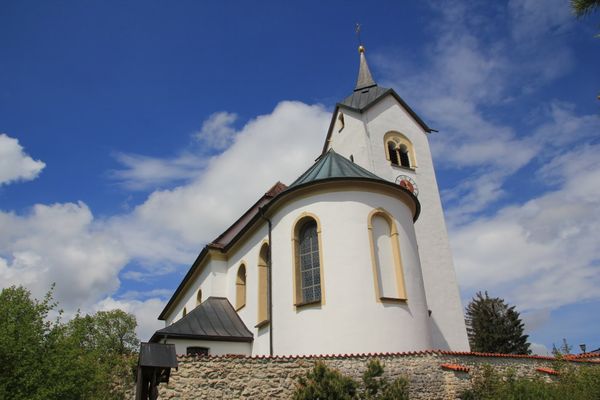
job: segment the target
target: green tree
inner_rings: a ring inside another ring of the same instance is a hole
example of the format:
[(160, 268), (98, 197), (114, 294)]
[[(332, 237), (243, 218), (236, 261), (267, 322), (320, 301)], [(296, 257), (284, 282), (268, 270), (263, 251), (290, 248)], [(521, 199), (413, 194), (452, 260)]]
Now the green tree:
[(52, 320), (48, 316), (56, 307), (50, 291), (41, 302), (32, 298), (30, 292), (23, 288), (14, 286), (1, 290), (0, 295), (0, 399), (28, 400), (55, 399), (86, 399), (115, 400), (124, 398), (124, 389), (133, 386), (132, 365), (135, 359), (134, 349), (137, 345), (134, 330), (136, 325), (134, 317), (119, 310), (83, 316), (78, 315), (68, 323), (62, 323), (59, 318)]
[(45, 380), (43, 365), (47, 339), (55, 326), (47, 320), (48, 313), (53, 307), (51, 300), (51, 294), (47, 295), (43, 301), (39, 302), (30, 298), (30, 293), (22, 287), (12, 287), (1, 290), (0, 295), (0, 399), (17, 399), (36, 398), (39, 384)]
[(515, 306), (509, 306), (500, 298), (490, 298), (485, 291), (485, 296), (479, 291), (468, 305), (466, 309), (466, 322), (471, 351), (512, 354), (530, 354), (528, 339), (528, 335), (524, 335), (524, 325), (520, 318), (520, 314), (515, 310)]
[(558, 348), (553, 342), (553, 346), (552, 353), (555, 357), (560, 358), (564, 356), (565, 355), (571, 354), (572, 346), (568, 344), (566, 338), (563, 338), (563, 343)]
[(593, 12), (600, 7), (600, 0), (571, 0), (571, 7), (573, 11), (577, 17), (582, 17), (589, 14)]

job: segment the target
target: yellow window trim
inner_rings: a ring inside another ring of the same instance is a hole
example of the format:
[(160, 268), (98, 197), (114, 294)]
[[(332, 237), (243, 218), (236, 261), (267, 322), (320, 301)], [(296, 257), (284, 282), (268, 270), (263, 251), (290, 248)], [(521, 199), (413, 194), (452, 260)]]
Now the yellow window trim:
[[(325, 286), (324, 279), (323, 254), (324, 249), (322, 242), (322, 225), (320, 220), (315, 214), (308, 212), (302, 212), (295, 220), (292, 226), (291, 240), (293, 259), (292, 267), (293, 285), (293, 304), (295, 311), (305, 306), (318, 304), (325, 305)], [(299, 233), (299, 229), (303, 222), (308, 219), (311, 219), (315, 221), (317, 226), (317, 234), (319, 250), (320, 277), (321, 297), (320, 301), (308, 302), (303, 302), (301, 290), (301, 284), (300, 263), (298, 251)]]
[[(386, 158), (392, 166), (403, 168), (407, 168), (413, 170), (417, 168), (415, 153), (413, 144), (406, 136), (399, 132), (395, 131), (388, 131), (384, 136), (384, 147)], [(408, 151), (409, 158), (410, 162), (410, 167), (403, 166), (401, 165), (391, 164), (391, 160), (389, 152), (388, 145), (387, 145), (390, 141), (394, 142), (398, 148), (402, 145), (405, 145)]]
[(257, 314), (257, 320), (260, 322), (255, 326), (259, 328), (265, 325), (265, 321), (269, 321), (268, 308), (268, 256), (268, 252), (263, 258), (263, 249), (267, 248), (266, 252), (270, 251), (268, 241), (264, 240), (261, 244), (259, 251), (257, 264), (258, 276), (258, 281)]
[[(399, 245), (397, 225), (389, 212), (382, 208), (378, 208), (370, 212), (368, 219), (368, 230), (371, 253), (371, 259), (375, 294), (377, 302), (403, 302), (407, 300), (406, 289)], [(377, 255), (375, 249), (375, 245), (373, 237), (373, 230), (372, 219), (376, 216), (384, 217), (390, 226), (390, 237), (394, 262), (394, 266), (396, 281), (397, 297), (394, 298), (381, 295), (381, 289), (379, 285), (377, 266)]]
[[(236, 311), (240, 310), (246, 305), (247, 285), (247, 273), (246, 262), (242, 260), (239, 265), (236, 274), (236, 300), (235, 298), (236, 306)], [(244, 277), (243, 275), (244, 280), (241, 282), (240, 276), (240, 272), (243, 267)]]

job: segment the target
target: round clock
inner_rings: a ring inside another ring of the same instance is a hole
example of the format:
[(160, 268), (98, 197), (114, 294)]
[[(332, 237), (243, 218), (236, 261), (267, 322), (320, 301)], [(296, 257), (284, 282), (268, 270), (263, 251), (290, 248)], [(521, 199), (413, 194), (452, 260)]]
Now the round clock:
[(399, 184), (402, 187), (408, 190), (416, 196), (418, 196), (419, 192), (416, 182), (410, 177), (406, 175), (400, 175), (395, 179), (395, 183)]

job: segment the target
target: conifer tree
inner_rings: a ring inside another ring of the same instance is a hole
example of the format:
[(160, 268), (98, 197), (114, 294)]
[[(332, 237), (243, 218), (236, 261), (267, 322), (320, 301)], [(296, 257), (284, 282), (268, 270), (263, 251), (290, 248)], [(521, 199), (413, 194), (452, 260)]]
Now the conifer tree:
[(524, 325), (520, 318), (519, 312), (515, 310), (515, 306), (509, 306), (502, 298), (490, 298), (486, 291), (485, 296), (479, 291), (468, 305), (466, 309), (466, 320), (467, 330), (472, 351), (511, 354), (530, 354), (528, 335), (524, 335)]

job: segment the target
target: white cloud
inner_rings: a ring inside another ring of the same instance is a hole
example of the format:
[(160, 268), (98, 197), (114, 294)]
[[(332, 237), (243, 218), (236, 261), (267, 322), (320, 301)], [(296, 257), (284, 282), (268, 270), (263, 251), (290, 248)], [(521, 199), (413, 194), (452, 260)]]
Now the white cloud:
[(545, 177), (559, 183), (555, 189), (533, 198), (525, 203), (504, 207), (491, 217), (478, 219), (466, 225), (455, 227), (450, 235), (454, 249), (455, 263), (460, 281), (464, 288), (479, 290), (486, 289), (508, 297), (519, 305), (523, 310), (550, 309), (580, 301), (600, 298), (597, 288), (600, 282), (600, 249), (597, 245), (597, 239), (600, 235), (600, 166), (597, 162), (600, 145), (584, 145), (549, 161), (552, 171)]
[(322, 106), (311, 106), (298, 102), (281, 102), (271, 114), (260, 116), (248, 122), (240, 131), (235, 133), (232, 143), (225, 151), (211, 158), (202, 174), (188, 184), (173, 189), (153, 192), (144, 203), (135, 208), (130, 215), (117, 217), (109, 221), (110, 229), (118, 235), (132, 256), (153, 264), (166, 262), (189, 263), (202, 245), (213, 239), (275, 183), (279, 180), (289, 184), (314, 162), (320, 151), (329, 120), (329, 114)]
[(25, 153), (23, 147), (20, 145), (18, 140), (3, 133), (0, 136), (0, 186), (2, 185), (21, 180), (25, 181), (35, 179), (46, 165), (41, 161), (35, 160)]
[(188, 153), (184, 153), (176, 157), (167, 159), (134, 154), (116, 153), (114, 158), (126, 168), (123, 169), (110, 171), (110, 177), (126, 188), (132, 190), (140, 190), (155, 189), (167, 184), (171, 185), (178, 182), (187, 181), (198, 176), (205, 164), (205, 159), (201, 157)]
[(534, 342), (530, 343), (530, 349), (533, 355), (548, 356), (552, 356), (552, 354), (550, 350), (545, 345), (540, 343), (539, 343)]
[(574, 21), (573, 15), (570, 9), (570, 4), (561, 0), (510, 0), (508, 4), (509, 15), (511, 19), (511, 32), (512, 36), (516, 42), (548, 41), (550, 35), (564, 32)]
[[(311, 106), (298, 102), (282, 102), (269, 114), (256, 117), (231, 136), (232, 143), (221, 153), (206, 159), (206, 167), (186, 183), (171, 190), (155, 191), (131, 212), (104, 219), (95, 218), (88, 206), (81, 202), (47, 205), (37, 204), (25, 215), (0, 211), (0, 225), (11, 229), (0, 229), (0, 286), (5, 287), (13, 284), (27, 286), (38, 299), (46, 293), (52, 282), (56, 282), (55, 296), (67, 315), (72, 315), (78, 308), (85, 312), (116, 307), (121, 307), (137, 316), (141, 338), (148, 340), (150, 334), (162, 325), (156, 319), (164, 304), (165, 291), (127, 292), (115, 299), (115, 294), (120, 285), (119, 274), (132, 259), (139, 268), (129, 270), (122, 275), (126, 279), (145, 280), (173, 272), (176, 267), (187, 268), (205, 243), (222, 231), (278, 180), (290, 183), (314, 162), (320, 151), (329, 120), (329, 113), (320, 105)], [(140, 182), (151, 178), (155, 167), (173, 160), (147, 159), (141, 156), (132, 161), (133, 170), (143, 171), (131, 178)], [(140, 165), (150, 161), (151, 168), (136, 168), (141, 159)]]
[(96, 228), (92, 213), (86, 205), (80, 202), (49, 205), (36, 204), (28, 214), (20, 216), (13, 213), (0, 212), (0, 226), (9, 228), (0, 230), (0, 279), (2, 286), (23, 285), (28, 287), (38, 299), (56, 282), (56, 297), (66, 309), (71, 309), (95, 302), (107, 293), (115, 290), (119, 287), (118, 272), (130, 260), (119, 242), (110, 234)]
[(209, 116), (204, 122), (199, 132), (195, 133), (195, 138), (202, 143), (207, 148), (217, 150), (222, 150), (231, 145), (233, 142), (234, 137), (237, 133), (233, 126), (234, 123), (237, 119), (237, 114), (226, 112), (217, 112)]
[(91, 312), (103, 311), (107, 311), (115, 309), (120, 309), (128, 313), (135, 315), (137, 322), (136, 333), (140, 341), (147, 342), (155, 331), (164, 327), (164, 322), (157, 319), (164, 306), (164, 300), (157, 298), (152, 298), (141, 301), (130, 299), (115, 299), (111, 297), (106, 297), (99, 302), (92, 308)]

